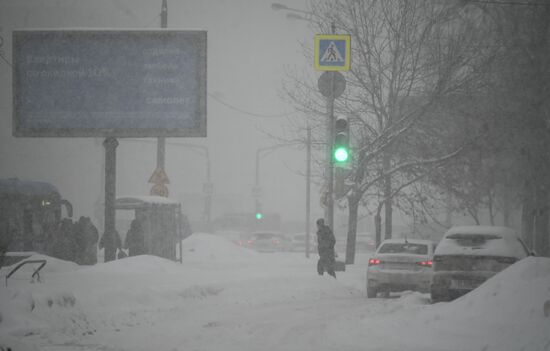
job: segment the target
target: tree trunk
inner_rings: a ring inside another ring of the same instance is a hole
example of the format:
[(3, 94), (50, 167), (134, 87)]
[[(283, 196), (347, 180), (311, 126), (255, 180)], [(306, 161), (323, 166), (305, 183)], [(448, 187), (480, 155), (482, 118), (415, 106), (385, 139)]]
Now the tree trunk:
[(375, 227), (375, 235), (376, 247), (377, 249), (380, 245), (382, 241), (382, 221), (381, 212), (384, 205), (384, 203), (382, 202), (378, 204), (378, 205), (376, 213), (374, 217)]
[(345, 264), (354, 264), (354, 261), (356, 249), (356, 240), (357, 224), (359, 203), (360, 197), (358, 198), (351, 195), (348, 199), (349, 210), (348, 225), (348, 230), (346, 247), (346, 251)]
[[(509, 227), (511, 222), (510, 219), (511, 214), (510, 201), (510, 192), (506, 186), (503, 190), (503, 195), (502, 193), (503, 198), (502, 211), (503, 221), (503, 225), (507, 227)], [(505, 183), (508, 184), (508, 182)]]
[(376, 213), (374, 217), (375, 229), (375, 235), (376, 249), (380, 246), (381, 242), (381, 218), (380, 211)]
[[(385, 234), (384, 239), (391, 239), (392, 235), (392, 190), (391, 175), (387, 175), (389, 176), (384, 177), (384, 197), (385, 219)], [(390, 157), (386, 154), (384, 157), (383, 166), (384, 170), (388, 170), (390, 167)]]
[(533, 200), (531, 196), (531, 191), (530, 186), (526, 184), (524, 187), (524, 194), (522, 203), (522, 207), (521, 226), (522, 237), (525, 243), (530, 250), (533, 250), (534, 246), (533, 235), (533, 219), (534, 207)]
[(535, 212), (534, 221), (533, 240), (534, 248), (538, 255), (547, 257), (550, 256), (549, 247), (548, 248), (549, 241), (548, 234), (549, 224), (548, 201), (548, 191), (543, 187), (539, 187), (536, 196), (536, 208)]

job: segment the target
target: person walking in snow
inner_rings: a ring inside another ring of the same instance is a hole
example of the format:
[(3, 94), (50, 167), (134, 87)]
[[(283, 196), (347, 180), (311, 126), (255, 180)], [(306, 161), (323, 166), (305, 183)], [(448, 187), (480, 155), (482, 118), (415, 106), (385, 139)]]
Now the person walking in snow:
[(323, 275), (325, 271), (330, 275), (336, 278), (335, 271), (335, 253), (334, 249), (335, 243), (335, 237), (330, 227), (324, 223), (324, 218), (319, 218), (316, 223), (318, 228), (317, 232), (318, 246), (319, 259), (317, 265), (317, 270), (319, 275)]

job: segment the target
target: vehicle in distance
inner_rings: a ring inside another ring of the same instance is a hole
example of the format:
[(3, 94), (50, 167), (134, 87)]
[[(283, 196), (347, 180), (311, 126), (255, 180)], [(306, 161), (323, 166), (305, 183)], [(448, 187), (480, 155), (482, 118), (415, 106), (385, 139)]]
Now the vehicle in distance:
[(247, 233), (243, 231), (235, 230), (219, 230), (214, 233), (215, 235), (223, 238), (235, 244), (240, 246), (244, 246), (250, 234)]
[(276, 252), (289, 251), (291, 246), (290, 245), (291, 241), (289, 237), (280, 232), (262, 231), (251, 233), (251, 235), (246, 242), (246, 246), (257, 251), (262, 252)]
[[(290, 242), (290, 250), (296, 252), (306, 252), (306, 233), (295, 233), (290, 236), (291, 241)], [(309, 252), (317, 252), (317, 238), (315, 233), (309, 233)]]
[(424, 292), (429, 293), (432, 273), (432, 259), (434, 250), (436, 245), (433, 241), (421, 239), (392, 239), (384, 240), (371, 258), (369, 259), (367, 271), (367, 298), (375, 298), (379, 292), (388, 293), (409, 290)]
[(530, 254), (526, 246), (513, 230), (505, 227), (491, 226), (459, 226), (448, 229), (435, 251), (433, 260), (434, 270), (431, 286), (431, 302), (449, 301), (459, 297), (473, 290), (497, 273)]

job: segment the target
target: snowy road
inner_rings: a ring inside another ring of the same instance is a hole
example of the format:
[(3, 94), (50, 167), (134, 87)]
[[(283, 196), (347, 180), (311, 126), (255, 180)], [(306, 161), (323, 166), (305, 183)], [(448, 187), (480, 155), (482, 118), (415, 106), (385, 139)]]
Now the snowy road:
[(357, 263), (338, 275), (337, 281), (328, 276), (319, 277), (315, 272), (316, 256), (307, 259), (297, 253), (261, 254), (238, 247), (223, 239), (206, 234), (193, 236), (185, 241), (183, 265), (150, 256), (141, 256), (85, 268), (50, 258), (42, 284), (31, 284), (20, 278), (14, 280), (9, 287), (0, 290), (0, 340), (13, 346), (14, 350), (240, 350), (343, 350), (481, 350), (550, 350), (550, 318), (544, 316), (542, 306), (546, 293), (550, 299), (550, 259), (540, 259), (530, 264), (540, 267), (540, 273), (530, 275), (530, 290), (515, 291), (522, 294), (531, 293), (531, 307), (523, 305), (514, 294), (499, 293), (515, 276), (488, 284), (478, 295), (451, 303), (429, 304), (429, 295), (409, 292), (393, 295), (388, 299), (366, 299), (364, 290), (367, 255), (357, 256)]

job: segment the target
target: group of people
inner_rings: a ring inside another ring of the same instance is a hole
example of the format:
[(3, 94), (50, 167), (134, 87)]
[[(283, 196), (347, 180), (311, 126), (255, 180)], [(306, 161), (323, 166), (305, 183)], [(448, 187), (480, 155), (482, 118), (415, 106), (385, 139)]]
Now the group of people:
[[(131, 221), (130, 229), (127, 232), (123, 243), (117, 230), (110, 233), (104, 233), (99, 243), (99, 248), (101, 249), (105, 248), (106, 252), (106, 258), (109, 254), (111, 259), (121, 259), (130, 256), (142, 255), (147, 253), (145, 242), (145, 234), (141, 219), (136, 218)], [(112, 250), (113, 252), (108, 254), (106, 250)], [(127, 252), (123, 250), (127, 248)], [(110, 245), (107, 245), (108, 240)]]
[(54, 257), (68, 261), (72, 261), (81, 265), (92, 265), (97, 263), (97, 244), (99, 237), (98, 231), (91, 221), (89, 217), (81, 216), (77, 222), (73, 222), (70, 218), (66, 218), (46, 229), (46, 253)]

